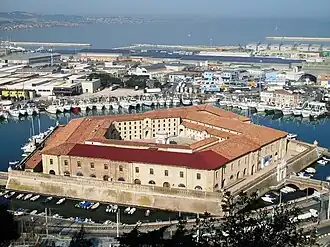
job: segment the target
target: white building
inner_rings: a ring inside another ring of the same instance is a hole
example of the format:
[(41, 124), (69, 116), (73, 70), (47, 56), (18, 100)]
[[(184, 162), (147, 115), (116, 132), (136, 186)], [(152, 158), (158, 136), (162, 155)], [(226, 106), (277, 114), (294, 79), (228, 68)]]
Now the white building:
[(280, 44), (271, 44), (269, 47), (270, 50), (273, 51), (279, 51), (281, 46)]
[(101, 87), (101, 80), (99, 79), (93, 79), (91, 80), (79, 80), (81, 83), (83, 93), (94, 93), (98, 91)]
[(297, 51), (306, 52), (308, 52), (310, 47), (310, 44), (302, 44), (297, 46)]
[(283, 44), (282, 46), (281, 44), (280, 51), (292, 51), (294, 46), (290, 44)]
[(252, 43), (247, 45), (246, 44), (246, 49), (256, 51), (258, 50), (258, 44), (254, 43)]
[(257, 50), (258, 51), (264, 51), (269, 49), (269, 44), (259, 44)]

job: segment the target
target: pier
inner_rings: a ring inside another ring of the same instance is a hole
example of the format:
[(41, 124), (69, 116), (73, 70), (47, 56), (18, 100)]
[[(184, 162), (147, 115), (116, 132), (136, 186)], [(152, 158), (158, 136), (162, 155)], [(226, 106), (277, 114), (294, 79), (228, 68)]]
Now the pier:
[(268, 40), (286, 41), (309, 41), (326, 42), (330, 42), (330, 38), (324, 37), (289, 37), (285, 36), (285, 37), (274, 36), (270, 36), (265, 38)]
[(50, 42), (41, 42), (23, 41), (5, 41), (0, 43), (3, 45), (21, 45), (36, 46), (61, 47), (90, 47), (91, 45), (92, 44), (82, 43), (68, 43)]

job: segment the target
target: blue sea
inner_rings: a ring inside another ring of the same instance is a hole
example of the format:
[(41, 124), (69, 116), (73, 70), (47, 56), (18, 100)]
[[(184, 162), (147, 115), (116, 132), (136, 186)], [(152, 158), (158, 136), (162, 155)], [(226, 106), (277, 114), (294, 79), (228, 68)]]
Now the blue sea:
[(295, 18), (289, 19), (263, 18), (235, 19), (195, 17), (193, 18), (170, 19), (152, 23), (134, 24), (100, 24), (86, 25), (78, 27), (67, 27), (39, 28), (22, 30), (0, 31), (0, 40), (23, 41), (64, 42), (89, 43), (95, 48), (109, 48), (127, 46), (135, 43), (197, 45), (244, 45), (251, 42), (262, 42), (266, 36), (312, 36), (327, 37), (329, 33), (330, 19), (303, 19)]

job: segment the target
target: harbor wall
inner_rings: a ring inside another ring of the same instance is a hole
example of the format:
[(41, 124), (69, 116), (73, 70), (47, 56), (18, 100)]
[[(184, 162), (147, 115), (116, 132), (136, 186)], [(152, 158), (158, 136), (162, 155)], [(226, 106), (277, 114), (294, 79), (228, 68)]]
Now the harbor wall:
[(87, 178), (58, 176), (46, 174), (28, 172), (14, 171), (8, 173), (7, 189), (23, 191), (34, 193), (51, 195), (55, 196), (88, 200), (95, 201), (130, 205), (176, 211), (186, 212), (201, 213), (208, 212), (214, 215), (221, 215), (220, 207), (221, 197), (219, 193), (169, 188), (157, 187), (118, 183), (104, 181), (92, 180)]

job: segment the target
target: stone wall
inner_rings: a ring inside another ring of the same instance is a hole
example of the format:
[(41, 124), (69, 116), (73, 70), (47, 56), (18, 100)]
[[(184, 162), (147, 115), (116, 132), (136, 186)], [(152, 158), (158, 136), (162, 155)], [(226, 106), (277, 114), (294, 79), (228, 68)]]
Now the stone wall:
[(92, 180), (88, 178), (68, 177), (50, 175), (46, 174), (12, 171), (7, 174), (9, 175), (7, 189), (17, 190), (43, 194), (47, 194), (62, 197), (78, 198), (87, 200), (105, 202), (132, 205), (153, 208), (186, 212), (203, 213), (206, 211), (215, 215), (220, 215), (220, 207), (221, 197), (218, 193), (179, 189), (145, 186), (120, 183), (104, 181)]

